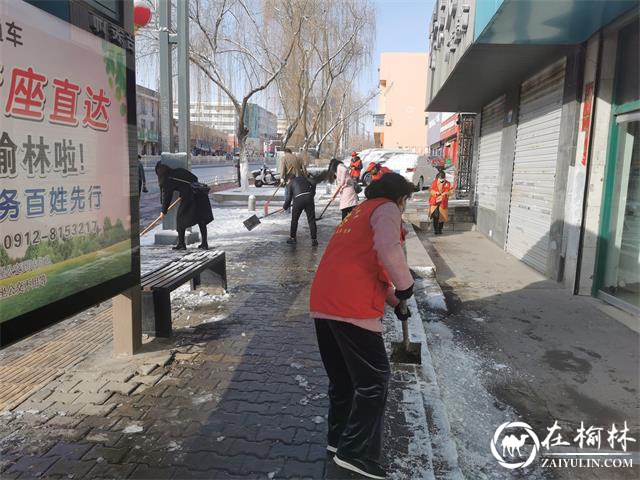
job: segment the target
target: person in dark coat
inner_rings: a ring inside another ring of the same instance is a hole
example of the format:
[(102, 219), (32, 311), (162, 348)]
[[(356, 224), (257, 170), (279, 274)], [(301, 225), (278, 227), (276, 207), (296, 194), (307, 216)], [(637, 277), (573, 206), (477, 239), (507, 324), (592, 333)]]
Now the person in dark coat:
[(177, 218), (178, 244), (172, 249), (177, 250), (186, 250), (185, 235), (186, 228), (198, 224), (203, 242), (197, 248), (208, 250), (207, 233), (207, 224), (214, 220), (208, 195), (200, 194), (194, 194), (191, 186), (191, 182), (197, 182), (198, 178), (188, 170), (181, 168), (172, 168), (158, 161), (155, 168), (161, 190), (162, 216), (166, 215), (171, 204), (174, 191), (178, 192), (181, 200), (178, 207)]
[(141, 157), (142, 156), (138, 155), (138, 173), (139, 177), (138, 181), (139, 189), (139, 195), (143, 192), (147, 193), (148, 191), (147, 187), (146, 186), (146, 180), (144, 168), (141, 161)]
[(283, 208), (286, 212), (293, 204), (290, 232), (290, 237), (287, 241), (288, 244), (295, 244), (299, 218), (304, 210), (306, 214), (309, 225), (312, 242), (312, 246), (317, 246), (317, 230), (315, 214), (315, 207), (314, 198), (316, 190), (316, 186), (314, 182), (303, 175), (294, 177), (290, 180), (286, 192), (285, 201)]

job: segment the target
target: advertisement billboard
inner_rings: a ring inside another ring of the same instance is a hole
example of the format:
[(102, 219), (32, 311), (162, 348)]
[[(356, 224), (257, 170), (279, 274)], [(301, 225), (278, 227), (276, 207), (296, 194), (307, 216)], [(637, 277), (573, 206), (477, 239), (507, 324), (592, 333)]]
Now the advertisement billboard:
[[(66, 301), (66, 308), (55, 308), (47, 312), (52, 318), (74, 311), (72, 299), (121, 278), (120, 291), (133, 284), (134, 263), (131, 249), (137, 245), (131, 223), (138, 215), (132, 216), (129, 137), (130, 129), (127, 54), (123, 48), (24, 2), (0, 2), (0, 328), (9, 322), (31, 322), (33, 314), (50, 305), (61, 307)], [(77, 307), (91, 298), (99, 299), (100, 295), (90, 294)]]

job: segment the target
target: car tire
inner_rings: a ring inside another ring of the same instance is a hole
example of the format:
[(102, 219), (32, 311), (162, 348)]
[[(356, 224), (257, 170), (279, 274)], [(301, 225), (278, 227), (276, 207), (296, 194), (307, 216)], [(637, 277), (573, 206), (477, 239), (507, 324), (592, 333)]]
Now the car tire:
[(255, 183), (255, 187), (259, 188), (262, 187), (263, 183), (261, 180), (257, 180), (257, 178), (254, 183)]
[(369, 186), (370, 185), (372, 181), (372, 177), (371, 173), (367, 173), (363, 176), (362, 181), (362, 182), (365, 186)]

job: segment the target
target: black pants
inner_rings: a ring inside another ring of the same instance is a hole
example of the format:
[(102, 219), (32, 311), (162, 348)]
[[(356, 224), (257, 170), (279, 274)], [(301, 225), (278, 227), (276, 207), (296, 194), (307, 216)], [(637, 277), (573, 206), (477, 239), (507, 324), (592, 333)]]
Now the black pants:
[(291, 223), (290, 228), (290, 238), (296, 238), (299, 219), (303, 211), (306, 213), (310, 231), (311, 239), (317, 239), (317, 229), (315, 213), (314, 195), (308, 194), (294, 198), (293, 202)]
[(342, 214), (342, 219), (343, 221), (346, 217), (355, 207), (348, 207), (341, 210)]
[[(207, 224), (205, 223), (198, 224), (200, 231), (203, 246), (204, 245), (208, 245), (207, 238)], [(185, 245), (185, 235), (186, 229), (178, 229), (178, 245)]]
[(433, 220), (434, 233), (437, 234), (441, 234), (443, 229), (444, 223), (439, 221), (439, 217), (434, 217)]
[(390, 367), (381, 334), (367, 330), (345, 322), (315, 318), (315, 325), (318, 343), (322, 360), (329, 379), (328, 443), (338, 449), (338, 453), (344, 456), (380, 462), (382, 451), (384, 416), (390, 372)]

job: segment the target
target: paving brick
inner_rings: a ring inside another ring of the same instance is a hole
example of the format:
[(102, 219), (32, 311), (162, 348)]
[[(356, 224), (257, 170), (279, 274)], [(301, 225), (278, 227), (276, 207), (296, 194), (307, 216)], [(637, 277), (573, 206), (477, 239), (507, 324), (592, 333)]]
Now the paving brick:
[(94, 460), (101, 459), (106, 462), (112, 464), (116, 464), (120, 462), (127, 454), (129, 450), (125, 448), (121, 448), (107, 447), (100, 445), (95, 445), (81, 458), (84, 460)]
[(69, 460), (65, 459), (61, 459), (46, 471), (46, 477), (58, 475), (67, 478), (83, 478), (93, 467), (95, 462), (89, 461)]
[(128, 371), (119, 371), (117, 372), (109, 372), (102, 375), (101, 378), (105, 380), (109, 383), (123, 383), (127, 382), (135, 376), (134, 372)]
[(81, 394), (77, 401), (81, 403), (100, 405), (104, 404), (113, 394), (112, 392), (108, 392), (102, 391), (104, 392), (85, 392)]
[(277, 441), (272, 444), (270, 451), (270, 457), (276, 457), (291, 458), (299, 460), (301, 462), (305, 462), (309, 448), (309, 444), (298, 444), (300, 445), (285, 444)]
[(163, 371), (162, 373), (154, 375), (138, 375), (134, 376), (131, 380), (133, 382), (140, 383), (146, 386), (152, 386), (156, 384), (165, 374)]
[(296, 432), (296, 428), (285, 428), (287, 429), (268, 427), (260, 427), (255, 439), (259, 441), (265, 440), (272, 441), (279, 441), (285, 443), (291, 443)]
[(71, 429), (77, 426), (82, 420), (82, 418), (75, 417), (71, 416), (54, 416), (47, 424), (48, 426), (53, 427), (58, 427)]
[(59, 391), (54, 391), (46, 400), (63, 404), (71, 404), (75, 402), (79, 397), (81, 393), (70, 393)]
[(105, 431), (98, 429), (92, 429), (86, 436), (86, 441), (95, 443), (110, 447), (114, 446), (123, 436), (122, 432), (112, 431)]
[(112, 403), (101, 405), (94, 405), (88, 404), (83, 407), (79, 412), (80, 415), (94, 416), (98, 416), (105, 417), (115, 409), (116, 405)]
[(91, 447), (93, 445), (86, 443), (76, 443), (58, 442), (53, 448), (49, 450), (45, 456), (49, 457), (53, 456), (62, 458), (66, 459), (77, 460), (81, 458)]
[(315, 479), (324, 477), (325, 466), (324, 461), (310, 462), (303, 462), (295, 460), (287, 460), (279, 475), (280, 478), (308, 478)]
[(102, 391), (119, 393), (124, 395), (128, 395), (132, 392), (138, 387), (139, 383), (126, 383), (122, 382), (110, 381), (102, 388)]
[(56, 457), (25, 456), (24, 456), (7, 470), (6, 474), (13, 474), (17, 473), (24, 474), (28, 477), (35, 477), (40, 476), (47, 470), (57, 461), (60, 460)]
[(105, 479), (113, 480), (114, 479), (121, 479), (128, 478), (136, 467), (136, 465), (116, 464), (118, 465), (111, 464), (104, 462), (99, 463), (95, 462), (93, 468), (88, 472), (87, 478), (92, 480)]

